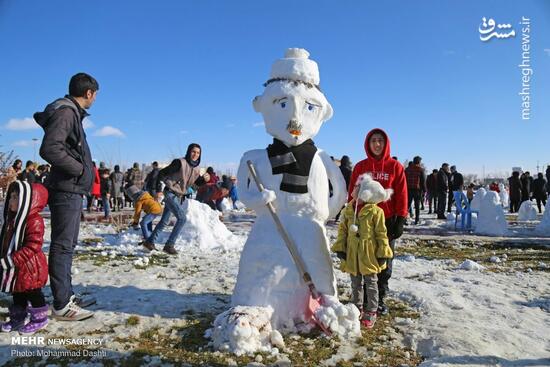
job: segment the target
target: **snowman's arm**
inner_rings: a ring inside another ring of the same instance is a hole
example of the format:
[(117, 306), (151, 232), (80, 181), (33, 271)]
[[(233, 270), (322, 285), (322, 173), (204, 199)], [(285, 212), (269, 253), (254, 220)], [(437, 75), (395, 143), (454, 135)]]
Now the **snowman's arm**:
[(345, 181), (343, 176), (340, 170), (332, 160), (328, 154), (321, 150), (319, 150), (318, 153), (325, 167), (330, 184), (331, 183), (333, 190), (333, 196), (328, 198), (329, 210), (329, 218), (334, 218), (339, 212), (342, 208), (346, 201), (347, 195), (347, 189)]
[[(256, 165), (252, 156), (252, 154), (245, 153), (241, 159), (237, 174), (238, 184), (237, 186), (240, 200), (247, 206), (245, 207), (255, 210), (264, 207), (266, 203), (265, 195), (261, 194), (253, 178), (250, 174), (247, 162), (249, 159)], [(273, 196), (270, 201), (274, 200)]]

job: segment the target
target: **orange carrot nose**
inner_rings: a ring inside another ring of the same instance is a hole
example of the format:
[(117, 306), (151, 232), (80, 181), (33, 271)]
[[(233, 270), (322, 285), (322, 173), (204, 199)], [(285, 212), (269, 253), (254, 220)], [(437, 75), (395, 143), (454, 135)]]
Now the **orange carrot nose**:
[(289, 133), (292, 135), (296, 136), (300, 136), (301, 134), (301, 130), (289, 130)]

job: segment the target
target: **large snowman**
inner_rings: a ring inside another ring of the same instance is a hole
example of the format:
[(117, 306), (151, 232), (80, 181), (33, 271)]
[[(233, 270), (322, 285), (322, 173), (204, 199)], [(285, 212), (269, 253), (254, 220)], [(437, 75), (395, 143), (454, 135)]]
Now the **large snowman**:
[[(266, 207), (266, 203), (272, 203), (284, 227), (296, 244), (299, 252), (319, 292), (327, 296), (336, 296), (336, 285), (324, 223), (342, 208), (347, 194), (344, 180), (338, 168), (327, 154), (316, 147), (311, 139), (317, 134), (323, 122), (331, 118), (334, 111), (319, 87), (320, 78), (317, 63), (309, 59), (309, 54), (305, 49), (291, 48), (286, 50), (285, 57), (274, 62), (270, 77), (265, 84), (264, 93), (253, 100), (253, 109), (263, 115), (266, 130), (273, 138), (273, 143), (266, 148), (252, 150), (243, 154), (238, 171), (239, 195), (246, 206), (255, 210), (257, 217), (241, 255), (237, 280), (232, 299), (232, 306), (262, 306), (272, 308), (271, 325), (276, 329), (291, 329), (304, 320), (304, 312), (309, 295), (308, 291)], [(260, 193), (249, 172), (247, 163), (250, 159), (267, 191)], [(329, 194), (329, 181), (332, 186), (333, 195)]]

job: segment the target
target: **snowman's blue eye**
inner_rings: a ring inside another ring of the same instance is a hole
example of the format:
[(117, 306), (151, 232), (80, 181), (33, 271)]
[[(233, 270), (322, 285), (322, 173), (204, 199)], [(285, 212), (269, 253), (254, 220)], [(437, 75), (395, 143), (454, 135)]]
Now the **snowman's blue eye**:
[(311, 111), (315, 110), (314, 109), (314, 106), (310, 104), (308, 106), (308, 110)]
[(282, 108), (285, 108), (286, 106), (286, 102), (283, 102), (280, 104)]

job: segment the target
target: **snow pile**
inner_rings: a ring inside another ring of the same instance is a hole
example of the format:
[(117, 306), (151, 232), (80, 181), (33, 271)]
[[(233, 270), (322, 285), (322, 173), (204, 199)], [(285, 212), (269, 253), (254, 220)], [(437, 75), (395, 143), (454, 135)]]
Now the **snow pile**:
[(508, 192), (505, 187), (503, 183), (500, 183), (498, 186), (500, 191), (499, 194), (500, 199), (503, 207), (508, 207), (509, 205), (509, 196)]
[(487, 192), (484, 188), (479, 188), (481, 189), (477, 190), (472, 201), (470, 206), (472, 211), (479, 211), (481, 207), (481, 203)]
[[(499, 197), (497, 193), (493, 191), (486, 192), (481, 201), (479, 213), (476, 225), (475, 232), (480, 234), (500, 236), (507, 234), (507, 223), (505, 218), (504, 211), (501, 205)], [(478, 196), (480, 189), (474, 198), (474, 201)]]
[(484, 269), (484, 267), (476, 262), (472, 260), (467, 259), (459, 265), (458, 269), (472, 271), (480, 271)]
[(520, 221), (532, 221), (537, 219), (537, 211), (535, 207), (531, 201), (529, 200), (525, 200), (521, 205), (518, 212), (518, 216), (517, 220)]
[[(231, 352), (237, 355), (259, 352), (267, 352), (276, 353), (285, 346), (283, 338), (280, 332), (272, 328), (271, 319), (273, 312), (273, 307), (247, 306), (235, 306), (217, 316), (211, 329), (206, 330), (205, 337), (213, 340), (210, 344), (217, 350)], [(352, 304), (343, 305), (336, 297), (324, 295), (322, 305), (315, 312), (315, 317), (334, 334), (345, 339), (361, 336), (359, 317), (360, 313), (356, 306)], [(302, 331), (311, 331), (311, 323)]]
[(545, 205), (545, 210), (542, 218), (541, 221), (536, 228), (537, 232), (542, 233), (540, 234), (550, 235), (550, 200), (548, 200), (546, 206)]
[(352, 304), (343, 305), (339, 301), (337, 297), (329, 296), (323, 296), (323, 304), (315, 312), (316, 318), (324, 325), (330, 329), (332, 333), (336, 334), (345, 339), (351, 337), (358, 337), (361, 335), (360, 328), (360, 323), (359, 319), (360, 313), (356, 306)]
[(227, 228), (220, 220), (218, 211), (213, 210), (207, 205), (194, 200), (186, 200), (183, 205), (186, 212), (186, 221), (182, 231), (176, 243), (176, 248), (184, 249), (191, 245), (204, 250), (219, 249), (228, 250), (242, 248), (242, 239), (237, 237), (231, 232)]
[(282, 336), (277, 330), (272, 330), (270, 319), (274, 310), (270, 307), (235, 306), (217, 316), (214, 322), (213, 328), (207, 330), (204, 337), (212, 339), (211, 345), (217, 350), (233, 352), (238, 356), (246, 353), (263, 352), (278, 352), (272, 347), (284, 348), (284, 342)]

